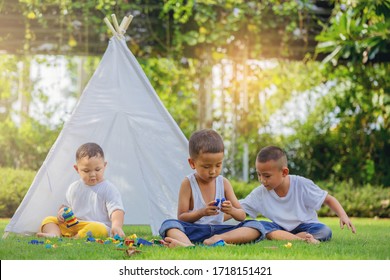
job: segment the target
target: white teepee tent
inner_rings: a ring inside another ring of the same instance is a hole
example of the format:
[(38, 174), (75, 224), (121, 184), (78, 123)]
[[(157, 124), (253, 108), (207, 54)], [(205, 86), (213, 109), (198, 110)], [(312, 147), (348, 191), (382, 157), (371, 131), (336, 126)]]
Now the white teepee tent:
[(37, 232), (43, 217), (56, 214), (69, 184), (79, 178), (72, 166), (75, 162), (75, 152), (80, 145), (87, 142), (95, 142), (102, 146), (107, 162), (105, 177), (115, 184), (121, 193), (125, 209), (125, 224), (143, 224), (150, 225), (154, 235), (158, 234), (159, 227), (165, 219), (177, 217), (177, 199), (181, 181), (191, 170), (187, 163), (188, 151), (188, 141), (161, 102), (136, 59), (130, 51), (121, 35), (127, 28), (125, 18), (119, 28), (114, 19), (115, 29), (105, 20), (114, 34), (100, 63), (85, 89), (70, 119), (65, 125), (54, 145), (51, 149), (22, 202), (5, 230), (5, 235), (9, 232), (31, 234)]

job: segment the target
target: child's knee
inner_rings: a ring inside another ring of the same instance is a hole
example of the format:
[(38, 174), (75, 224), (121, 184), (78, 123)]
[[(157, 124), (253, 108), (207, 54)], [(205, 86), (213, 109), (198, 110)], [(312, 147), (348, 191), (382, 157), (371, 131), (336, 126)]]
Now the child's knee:
[(58, 220), (57, 217), (53, 216), (49, 216), (45, 218), (44, 218), (41, 224), (41, 226), (44, 226), (45, 224), (52, 223), (58, 224)]
[(313, 234), (314, 238), (320, 241), (327, 241), (331, 239), (332, 237), (332, 232), (330, 228), (327, 226), (325, 225), (315, 233)]
[(172, 229), (179, 230), (183, 232), (185, 232), (185, 230), (182, 224), (177, 220), (173, 219), (169, 219), (164, 221), (159, 230), (159, 232), (160, 236), (164, 238), (168, 236), (168, 231), (170, 231)]
[(40, 228), (40, 232), (43, 232), (43, 229), (45, 225), (50, 224), (54, 224), (58, 225), (59, 224), (58, 221), (57, 217), (53, 216), (49, 216), (45, 218), (44, 218), (41, 224)]

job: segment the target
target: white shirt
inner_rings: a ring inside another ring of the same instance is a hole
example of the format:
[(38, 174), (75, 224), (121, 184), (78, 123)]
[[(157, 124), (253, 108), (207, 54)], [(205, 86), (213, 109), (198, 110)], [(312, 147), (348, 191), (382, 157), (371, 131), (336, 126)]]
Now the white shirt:
[[(192, 211), (195, 211), (199, 209), (205, 208), (207, 205), (204, 200), (195, 176), (195, 173), (187, 176), (190, 182), (191, 187), (194, 206)], [(193, 223), (202, 224), (222, 224), (224, 220), (224, 212), (219, 211), (218, 215), (208, 216), (204, 216), (200, 219)], [(219, 175), (216, 179), (216, 189), (215, 200), (218, 199), (220, 200), (225, 197), (224, 194), (224, 189), (223, 176)], [(221, 207), (220, 204), (217, 206)]]
[(255, 218), (260, 214), (276, 223), (288, 231), (292, 230), (302, 223), (311, 223), (318, 222), (317, 210), (319, 210), (323, 203), (328, 193), (320, 188), (310, 180), (300, 176), (293, 175), (289, 175), (290, 179), (290, 187), (286, 196), (284, 197), (279, 197), (273, 189), (269, 191), (262, 185), (256, 188), (244, 199), (240, 200), (241, 207), (253, 218)]
[(112, 213), (116, 210), (120, 210), (124, 211), (124, 209), (120, 193), (112, 183), (106, 180), (93, 186), (87, 186), (81, 179), (69, 185), (66, 195), (66, 203), (63, 205), (70, 207), (77, 218), (84, 221), (94, 221), (104, 223), (109, 230), (111, 226), (111, 222), (110, 218)]

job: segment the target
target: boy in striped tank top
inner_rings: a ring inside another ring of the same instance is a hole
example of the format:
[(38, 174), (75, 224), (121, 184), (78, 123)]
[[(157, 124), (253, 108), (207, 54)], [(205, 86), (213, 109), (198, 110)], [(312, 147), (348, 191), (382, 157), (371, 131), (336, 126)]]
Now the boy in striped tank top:
[[(224, 145), (221, 136), (213, 130), (209, 129), (205, 129), (196, 132), (190, 137), (189, 144), (189, 157), (188, 161), (190, 166), (195, 172), (187, 176), (182, 182), (179, 194), (177, 219), (171, 219), (164, 221), (160, 229), (160, 234), (164, 239), (168, 247), (187, 246), (194, 246), (195, 243), (202, 243), (206, 245), (212, 245), (222, 241), (226, 243), (239, 244), (261, 241), (265, 236), (264, 229), (260, 222), (253, 220), (245, 220), (246, 216), (245, 212), (241, 207), (239, 202), (229, 181), (220, 174), (222, 170), (224, 155)], [(236, 225), (226, 224), (223, 223), (232, 218), (240, 223)]]

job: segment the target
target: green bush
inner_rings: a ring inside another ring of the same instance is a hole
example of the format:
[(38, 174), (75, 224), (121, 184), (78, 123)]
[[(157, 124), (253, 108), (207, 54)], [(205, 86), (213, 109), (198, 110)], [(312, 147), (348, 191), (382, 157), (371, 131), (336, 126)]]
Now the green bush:
[[(349, 216), (356, 217), (371, 217), (390, 218), (390, 188), (381, 186), (373, 186), (369, 184), (362, 186), (355, 186), (352, 180), (352, 181), (335, 183), (331, 182), (318, 182), (318, 185), (329, 192), (329, 194), (337, 198)], [(319, 216), (336, 216), (328, 207), (322, 207), (319, 212)]]
[(20, 204), (31, 184), (34, 178), (36, 171), (5, 168), (0, 168), (0, 218), (8, 218), (12, 217), (17, 208)]
[[(318, 186), (327, 191), (331, 195), (337, 198), (349, 216), (354, 217), (371, 217), (390, 218), (390, 188), (381, 186), (373, 186), (369, 184), (362, 186), (355, 186), (352, 181), (336, 183), (329, 181), (319, 181), (321, 182), (316, 182)], [(247, 183), (240, 181), (230, 180), (238, 199), (244, 198), (255, 188), (261, 184), (255, 181)], [(324, 206), (318, 211), (318, 216), (327, 217), (335, 216), (335, 214), (328, 206)]]
[(260, 185), (261, 184), (257, 181), (252, 181), (247, 183), (242, 181), (230, 180), (236, 195), (238, 199), (240, 199), (244, 198), (254, 189)]

